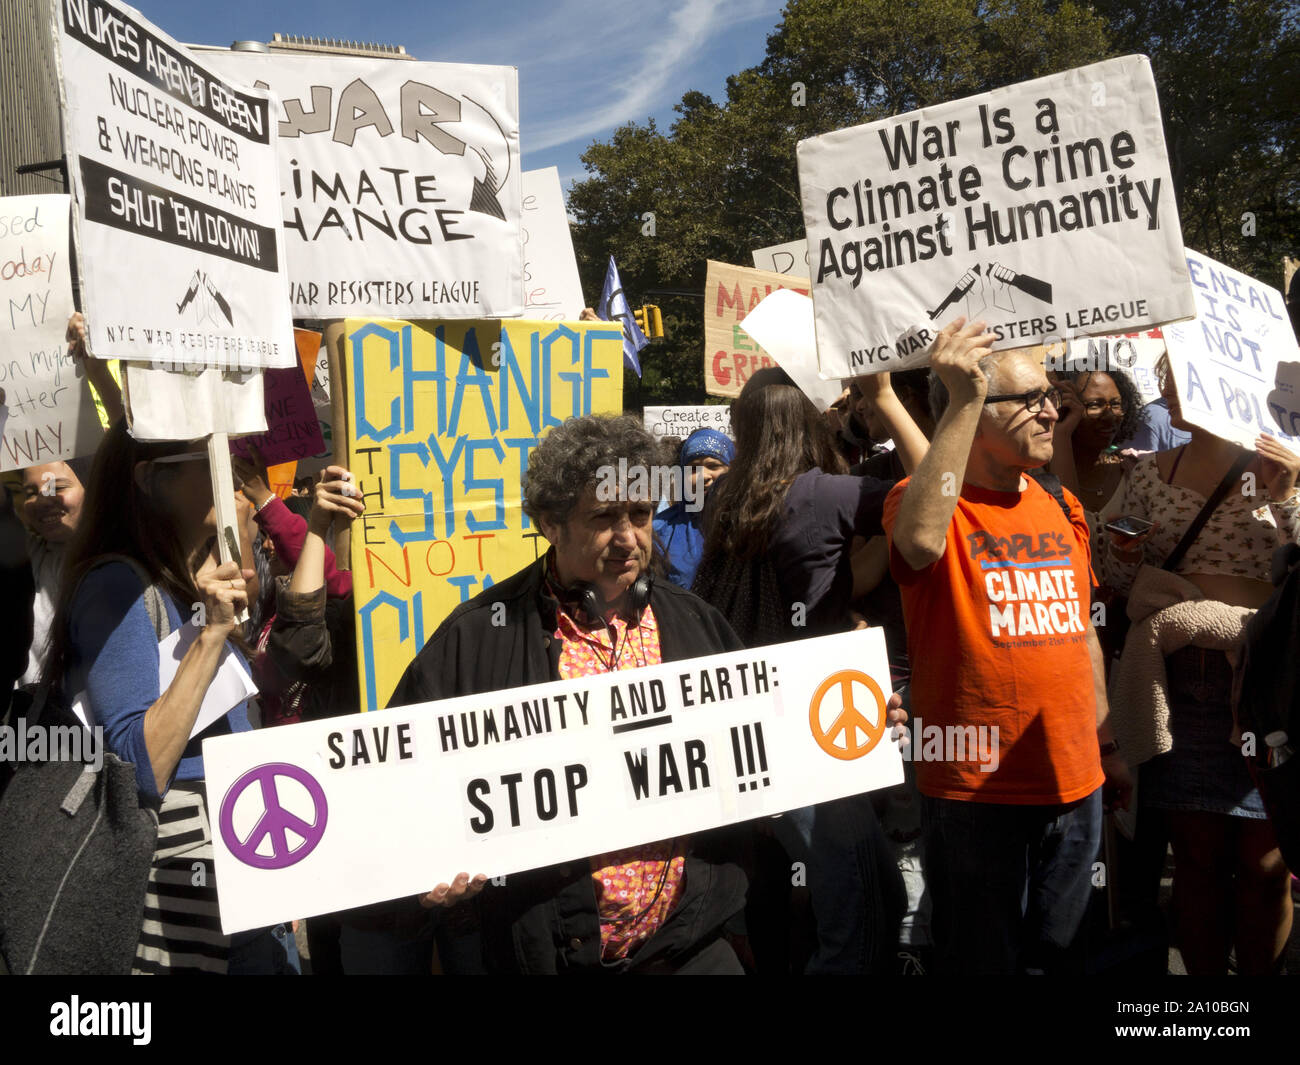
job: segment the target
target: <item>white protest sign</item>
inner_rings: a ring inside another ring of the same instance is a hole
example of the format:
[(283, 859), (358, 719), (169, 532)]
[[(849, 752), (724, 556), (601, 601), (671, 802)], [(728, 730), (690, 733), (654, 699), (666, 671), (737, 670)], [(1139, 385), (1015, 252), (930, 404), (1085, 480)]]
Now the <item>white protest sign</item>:
[(768, 295), (744, 318), (742, 327), (778, 364), (822, 413), (841, 397), (843, 390), (839, 380), (828, 381), (819, 374), (813, 303), (812, 299), (798, 292), (782, 289)]
[(109, 0), (79, 0), (57, 4), (68, 172), (75, 197), (84, 300), (91, 351), (95, 356), (244, 369), (295, 364), (280, 223), (280, 189), (273, 119), (266, 92), (234, 86), (132, 9)]
[(1155, 367), (1166, 348), (1161, 327), (1153, 327), (1147, 330), (1126, 334), (1090, 337), (1085, 339), (1046, 345), (1044, 366), (1048, 370), (1084, 370), (1107, 373), (1118, 371), (1127, 373), (1136, 386), (1144, 404), (1161, 397)]
[(1120, 333), (1191, 317), (1194, 311), (1152, 72), (1145, 56), (1127, 56), (802, 141), (797, 149), (822, 371), (831, 378), (924, 366), (937, 329), (959, 315), (985, 320), (999, 338), (994, 347), (1017, 348), (1088, 335)]
[(288, 250), (291, 299), (294, 317), (494, 318), (520, 316), (523, 306), (518, 81), (514, 67), (234, 52), (210, 58), (215, 67), (246, 84), (267, 84), (281, 102), (277, 111), (283, 198), (280, 204)]
[(0, 346), (0, 472), (92, 454), (103, 436), (88, 385), (67, 349), (65, 334), (67, 321), (74, 309), (70, 278), (68, 234), (69, 197), (63, 194), (0, 198)]
[(872, 629), (501, 692), (209, 739), (203, 745), (223, 931), (228, 933), (430, 890), (460, 871), (503, 875), (759, 817), (896, 784), (904, 778), (898, 746), (887, 736), (886, 708), (889, 680), (882, 630)]
[(1300, 351), (1280, 292), (1188, 248), (1186, 255), (1197, 304), (1197, 320), (1163, 329), (1183, 419), (1249, 449), (1262, 432), (1280, 437), (1293, 450), (1300, 450)]
[(809, 280), (810, 274), (808, 245), (805, 239), (751, 251), (754, 267), (773, 272), (787, 274)]
[(522, 210), (524, 250), (524, 317), (549, 321), (576, 320), (585, 306), (557, 167), (550, 168), (524, 172)]
[(241, 434), (265, 432), (268, 428), (265, 415), (263, 374), (259, 372), (243, 374), (224, 372), (209, 367), (196, 374), (170, 370), (146, 364), (123, 362), (123, 394), (131, 436), (142, 441), (193, 440), (216, 433)]
[(698, 429), (709, 428), (731, 435), (730, 404), (714, 405), (684, 406), (646, 406), (643, 411), (643, 428), (657, 439), (668, 437), (684, 439)]

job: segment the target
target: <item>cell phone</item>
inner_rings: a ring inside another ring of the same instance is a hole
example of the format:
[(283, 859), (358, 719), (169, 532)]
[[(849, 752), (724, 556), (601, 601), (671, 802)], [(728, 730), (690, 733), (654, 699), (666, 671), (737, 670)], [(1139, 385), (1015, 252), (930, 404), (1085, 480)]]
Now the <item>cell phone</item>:
[(1135, 537), (1141, 535), (1154, 527), (1155, 523), (1132, 515), (1118, 517), (1104, 526), (1105, 529), (1127, 537)]

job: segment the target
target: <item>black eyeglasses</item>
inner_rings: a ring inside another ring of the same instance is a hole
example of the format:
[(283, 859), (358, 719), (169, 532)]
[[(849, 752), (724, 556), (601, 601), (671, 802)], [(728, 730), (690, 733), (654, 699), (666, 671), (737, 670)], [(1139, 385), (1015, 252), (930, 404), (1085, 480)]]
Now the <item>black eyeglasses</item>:
[(1050, 402), (1054, 408), (1059, 410), (1062, 397), (1059, 389), (1053, 387), (1046, 390), (1036, 389), (1024, 393), (987, 396), (984, 401), (985, 405), (997, 402), (1008, 401), (1016, 401), (1023, 404), (1029, 413), (1040, 413), (1044, 408), (1045, 402)]

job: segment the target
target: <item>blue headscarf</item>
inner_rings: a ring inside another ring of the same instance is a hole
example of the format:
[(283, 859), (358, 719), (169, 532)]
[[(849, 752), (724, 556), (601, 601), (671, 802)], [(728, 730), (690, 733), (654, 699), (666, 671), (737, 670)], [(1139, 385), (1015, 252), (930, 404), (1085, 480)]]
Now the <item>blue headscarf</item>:
[(695, 464), (701, 459), (709, 457), (716, 458), (725, 465), (730, 466), (735, 456), (735, 445), (729, 436), (715, 429), (703, 428), (695, 431), (686, 439), (681, 448), (679, 462), (684, 467)]

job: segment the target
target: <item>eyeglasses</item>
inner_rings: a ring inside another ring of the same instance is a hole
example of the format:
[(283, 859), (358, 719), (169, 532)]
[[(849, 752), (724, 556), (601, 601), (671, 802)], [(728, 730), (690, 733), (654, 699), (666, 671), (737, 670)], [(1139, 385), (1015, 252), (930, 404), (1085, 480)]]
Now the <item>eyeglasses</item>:
[(1122, 399), (1117, 398), (1109, 401), (1101, 400), (1090, 400), (1084, 402), (1083, 407), (1086, 414), (1091, 417), (1099, 417), (1108, 410), (1118, 415), (1124, 415), (1126, 408)]
[(1062, 397), (1059, 389), (1053, 387), (1046, 390), (1036, 389), (1023, 393), (986, 396), (984, 401), (985, 405), (997, 402), (1010, 401), (1016, 401), (1023, 404), (1028, 412), (1036, 414), (1042, 411), (1046, 402), (1050, 402), (1054, 408), (1059, 409)]

